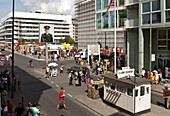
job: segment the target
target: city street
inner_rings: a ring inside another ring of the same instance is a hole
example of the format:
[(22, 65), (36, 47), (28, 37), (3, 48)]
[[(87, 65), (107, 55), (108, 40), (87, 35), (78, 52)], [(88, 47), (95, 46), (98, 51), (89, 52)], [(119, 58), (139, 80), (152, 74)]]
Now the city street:
[[(15, 73), (17, 77), (17, 78), (21, 79), (22, 83), (22, 87), (21, 91), (17, 91), (15, 94), (15, 97), (18, 97), (19, 94), (20, 96), (21, 97), (16, 99), (21, 99), (22, 95), (27, 103), (29, 101), (33, 102), (37, 102), (42, 106), (41, 111), (45, 116), (64, 115), (80, 116), (80, 115), (84, 116), (91, 115), (95, 115), (95, 113), (93, 113), (84, 107), (82, 106), (74, 100), (74, 96), (82, 94), (86, 94), (85, 91), (82, 91), (83, 89), (85, 90), (85, 86), (79, 87), (74, 87), (76, 86), (69, 87), (67, 79), (66, 70), (63, 77), (51, 78), (53, 79), (48, 80), (44, 78), (44, 74), (41, 74), (34, 71), (39, 68), (43, 68), (45, 65), (45, 63), (41, 61), (34, 61), (35, 63), (35, 68), (27, 68), (27, 64), (29, 60), (29, 58), (15, 54)], [(56, 110), (57, 104), (58, 106), (58, 99), (60, 88), (60, 87), (64, 87), (66, 91), (66, 98), (65, 96), (66, 106), (70, 109), (66, 111), (63, 109), (58, 112)], [(64, 66), (68, 68), (70, 66), (74, 64), (74, 62), (72, 61), (67, 61), (63, 62)], [(7, 68), (5, 66), (1, 66), (1, 71), (2, 71)], [(9, 52), (5, 52), (6, 55)]]
[[(43, 114), (51, 116), (52, 114), (61, 115), (75, 115), (73, 116), (80, 115), (98, 115), (93, 112), (89, 110), (85, 107), (78, 103), (74, 98), (75, 97), (79, 95), (83, 95), (85, 96), (88, 94), (84, 91), (86, 90), (86, 86), (83, 82), (83, 84), (81, 87), (69, 86), (68, 83), (67, 73), (66, 72), (69, 67), (74, 65), (76, 63), (72, 60), (69, 60), (56, 62), (60, 65), (62, 62), (64, 66), (64, 72), (65, 72), (63, 77), (60, 76), (48, 79), (44, 78), (43, 68), (45, 67), (45, 62), (43, 61), (34, 60), (35, 66), (34, 68), (29, 68), (27, 67), (28, 61), (31, 59), (21, 55), (15, 54), (15, 63), (16, 67), (15, 68), (15, 72), (16, 76), (22, 80), (22, 90), (16, 92), (18, 93), (14, 95), (17, 96), (19, 95), (20, 99), (23, 96), (26, 104), (29, 101), (33, 102), (37, 102), (42, 105), (42, 109), (41, 111)], [(63, 108), (60, 112), (55, 111), (58, 101), (58, 94), (59, 96), (60, 87), (64, 87), (66, 91), (67, 95), (66, 96), (66, 104), (70, 110), (66, 111)], [(152, 104), (157, 105), (160, 107), (163, 107), (164, 101), (162, 97), (162, 94), (154, 92), (152, 92)], [(5, 51), (4, 54), (9, 54), (9, 52)], [(5, 66), (1, 66), (4, 67), (1, 69), (3, 69), (7, 68)]]

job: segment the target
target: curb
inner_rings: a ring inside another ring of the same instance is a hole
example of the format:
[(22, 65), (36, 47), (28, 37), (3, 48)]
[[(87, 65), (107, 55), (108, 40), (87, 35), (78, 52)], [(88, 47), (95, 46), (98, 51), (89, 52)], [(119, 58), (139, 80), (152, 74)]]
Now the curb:
[(87, 105), (78, 100), (79, 99), (74, 98), (76, 101), (88, 108), (94, 112), (101, 116), (105, 116), (104, 115), (93, 109)]
[(151, 91), (162, 94), (164, 93), (162, 92), (151, 89)]

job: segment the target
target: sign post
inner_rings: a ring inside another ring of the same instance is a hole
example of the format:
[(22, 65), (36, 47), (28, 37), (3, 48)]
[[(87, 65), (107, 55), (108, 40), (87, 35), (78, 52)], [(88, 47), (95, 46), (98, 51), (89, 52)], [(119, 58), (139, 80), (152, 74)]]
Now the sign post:
[(45, 58), (46, 64), (46, 69), (48, 65), (48, 44), (47, 42), (45, 47), (46, 49), (46, 60)]
[(88, 45), (88, 65), (89, 63), (89, 57), (91, 54), (95, 55), (99, 55), (99, 63), (100, 61), (100, 45)]

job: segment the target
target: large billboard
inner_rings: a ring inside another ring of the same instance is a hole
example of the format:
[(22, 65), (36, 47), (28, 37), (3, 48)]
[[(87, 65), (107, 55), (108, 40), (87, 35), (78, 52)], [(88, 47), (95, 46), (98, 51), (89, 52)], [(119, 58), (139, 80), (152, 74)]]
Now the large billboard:
[(40, 24), (39, 29), (40, 27), (39, 32), (39, 42), (47, 43), (45, 42), (50, 43), (54, 42), (54, 25), (44, 24)]

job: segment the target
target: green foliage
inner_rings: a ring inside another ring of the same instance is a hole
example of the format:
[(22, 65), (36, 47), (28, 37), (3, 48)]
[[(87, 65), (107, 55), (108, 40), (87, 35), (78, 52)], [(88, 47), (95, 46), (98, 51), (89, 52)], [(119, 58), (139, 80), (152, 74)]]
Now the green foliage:
[(32, 40), (30, 40), (31, 45), (34, 41)]
[(74, 44), (75, 43), (74, 39), (69, 36), (66, 36), (63, 40), (62, 37), (59, 41), (60, 45), (62, 43)]
[(39, 40), (37, 39), (36, 38), (35, 43), (39, 43)]
[(25, 40), (26, 39), (22, 38), (18, 40), (18, 43), (25, 43)]
[(60, 38), (59, 41), (60, 44), (65, 42), (64, 39)]

